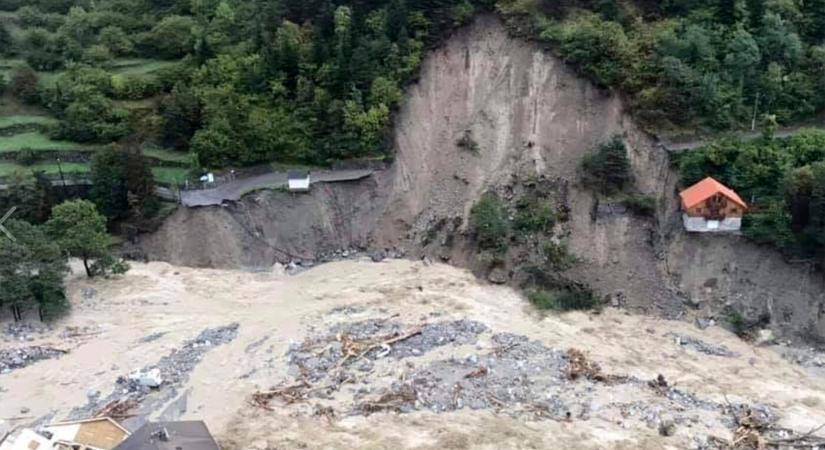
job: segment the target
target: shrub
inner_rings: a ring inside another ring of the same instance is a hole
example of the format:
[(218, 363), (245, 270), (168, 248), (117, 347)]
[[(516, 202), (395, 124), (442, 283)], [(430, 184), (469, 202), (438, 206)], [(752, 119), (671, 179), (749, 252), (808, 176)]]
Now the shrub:
[(622, 204), (630, 211), (634, 214), (646, 217), (650, 217), (654, 215), (656, 210), (656, 201), (653, 197), (644, 195), (628, 195), (622, 200)]
[(611, 140), (603, 144), (593, 153), (585, 157), (582, 163), (584, 173), (583, 180), (586, 184), (598, 190), (605, 195), (610, 195), (622, 191), (632, 180), (632, 174), (625, 144), (619, 136), (614, 136)]
[(153, 54), (158, 57), (168, 59), (175, 59), (185, 56), (192, 48), (194, 42), (192, 34), (192, 30), (195, 26), (195, 21), (190, 17), (173, 15), (165, 17), (157, 24), (145, 38), (146, 42), (146, 46), (150, 48)]
[(575, 256), (570, 253), (568, 246), (564, 243), (559, 243), (552, 241), (546, 241), (542, 248), (543, 254), (547, 264), (552, 268), (558, 270), (564, 270), (570, 268), (576, 260)]
[(38, 77), (36, 72), (28, 65), (23, 65), (16, 68), (13, 73), (9, 86), (10, 93), (15, 97), (26, 103), (36, 103), (38, 96)]
[(100, 31), (99, 36), (99, 43), (105, 46), (113, 53), (119, 56), (127, 55), (133, 51), (134, 45), (125, 32), (120, 27), (114, 26), (107, 26)]
[(452, 12), (454, 19), (455, 24), (458, 25), (464, 24), (470, 21), (474, 15), (475, 9), (473, 5), (467, 0), (463, 0), (453, 7), (453, 11)]
[(39, 158), (36, 152), (30, 148), (23, 148), (18, 152), (16, 156), (15, 161), (21, 165), (26, 166), (30, 166), (36, 163)]
[(82, 60), (90, 64), (98, 66), (105, 64), (113, 58), (112, 52), (105, 45), (95, 44), (83, 51)]
[(114, 75), (111, 80), (114, 98), (126, 100), (138, 100), (156, 95), (161, 92), (162, 86), (160, 82), (154, 77), (141, 75)]
[(514, 228), (525, 233), (540, 232), (549, 232), (553, 227), (557, 219), (554, 208), (548, 203), (538, 200), (531, 202), (524, 202), (520, 203), (514, 220)]
[(540, 310), (568, 311), (577, 310), (588, 310), (597, 308), (601, 304), (590, 289), (580, 288), (573, 288), (571, 289), (556, 289), (552, 290), (536, 289), (528, 291), (527, 295), (528, 301)]
[(479, 247), (483, 249), (494, 249), (502, 252), (506, 250), (507, 246), (506, 240), (508, 235), (509, 225), (506, 212), (501, 202), (495, 194), (491, 193), (487, 193), (475, 204), (471, 210), (470, 217), (470, 223), (478, 239)]
[(460, 149), (468, 151), (474, 154), (478, 154), (480, 150), (479, 146), (472, 136), (472, 131), (468, 129), (469, 130), (465, 130), (461, 138), (459, 138), (456, 144)]
[(744, 317), (737, 311), (733, 311), (728, 315), (727, 320), (731, 326), (733, 331), (736, 335), (741, 337), (745, 335), (747, 330)]

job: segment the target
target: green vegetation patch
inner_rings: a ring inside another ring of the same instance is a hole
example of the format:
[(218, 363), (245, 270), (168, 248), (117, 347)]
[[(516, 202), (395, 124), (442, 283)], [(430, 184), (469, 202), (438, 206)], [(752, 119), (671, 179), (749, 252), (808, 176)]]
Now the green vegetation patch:
[(128, 59), (126, 60), (117, 60), (110, 66), (110, 70), (115, 73), (125, 75), (142, 75), (151, 73), (174, 66), (180, 62), (176, 61), (169, 61), (146, 59)]
[(582, 162), (583, 180), (587, 185), (606, 195), (614, 194), (621, 191), (631, 184), (633, 180), (630, 163), (625, 145), (620, 136), (614, 136), (611, 140), (599, 146), (594, 153), (586, 156)]
[(164, 184), (181, 184), (188, 178), (189, 170), (185, 168), (171, 167), (152, 167), (152, 173), (156, 182)]
[(487, 193), (475, 204), (471, 210), (470, 217), (470, 223), (477, 236), (479, 247), (484, 250), (506, 251), (508, 244), (508, 236), (510, 228), (507, 212), (499, 198), (494, 193)]
[(142, 150), (144, 156), (163, 162), (185, 165), (191, 164), (193, 159), (191, 154), (184, 152), (161, 148), (155, 147), (147, 147)]
[(579, 288), (575, 289), (534, 289), (527, 292), (527, 297), (530, 303), (540, 310), (566, 311), (579, 310), (590, 310), (599, 307), (601, 303), (594, 293), (588, 289)]
[(656, 211), (656, 199), (650, 196), (638, 194), (631, 194), (623, 197), (622, 200), (622, 204), (631, 212), (639, 216), (648, 217), (654, 216)]
[[(59, 174), (59, 166), (55, 163), (44, 163), (25, 166), (16, 163), (0, 161), (0, 177), (4, 178), (18, 174), (28, 174), (41, 171), (48, 175), (55, 175)], [(79, 174), (88, 173), (90, 169), (88, 164), (80, 163), (61, 163), (61, 167), (64, 174)]]
[(48, 116), (30, 115), (15, 115), (11, 116), (0, 116), (0, 129), (19, 126), (32, 125), (53, 125), (58, 123), (57, 119)]
[(11, 152), (15, 152), (25, 148), (36, 150), (71, 150), (75, 151), (87, 149), (89, 148), (74, 142), (52, 140), (44, 134), (40, 132), (28, 132), (0, 138), (0, 153)]

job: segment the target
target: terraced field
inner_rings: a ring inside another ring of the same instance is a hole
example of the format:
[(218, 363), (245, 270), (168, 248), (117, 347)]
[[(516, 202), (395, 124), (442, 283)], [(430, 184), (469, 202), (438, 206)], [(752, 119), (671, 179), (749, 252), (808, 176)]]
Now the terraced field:
[(38, 126), (53, 125), (58, 123), (57, 119), (49, 116), (33, 115), (11, 115), (9, 116), (0, 116), (0, 130), (7, 128), (22, 126)]
[[(51, 176), (57, 176), (59, 169), (55, 160), (55, 151), (67, 156), (62, 159), (74, 162), (62, 162), (63, 174), (77, 174), (88, 173), (90, 169), (88, 161), (98, 146), (51, 139), (48, 135), (46, 128), (58, 124), (58, 120), (40, 108), (23, 104), (8, 96), (2, 96), (0, 100), (0, 182), (16, 174), (29, 174), (35, 171), (41, 171)], [(156, 147), (149, 147), (144, 150), (145, 157), (149, 158), (156, 181), (160, 184), (173, 185), (185, 182), (192, 159), (189, 154)], [(149, 75), (159, 70), (178, 64), (178, 61), (166, 61), (149, 59), (123, 58), (114, 60), (105, 68), (114, 75)], [(129, 110), (154, 108), (156, 103), (155, 97), (140, 100), (117, 102)], [(0, 59), (0, 74), (9, 78), (15, 67), (25, 63), (21, 59)], [(25, 149), (33, 150), (38, 160), (30, 165), (19, 164), (16, 154)], [(48, 85), (55, 82), (63, 71), (38, 72), (41, 85)]]
[(17, 152), (23, 149), (30, 149), (34, 151), (60, 150), (83, 151), (90, 151), (94, 148), (85, 147), (81, 144), (73, 142), (53, 140), (38, 130), (37, 131), (27, 132), (0, 137), (0, 153)]
[(47, 175), (58, 175), (61, 169), (65, 175), (85, 174), (89, 172), (90, 168), (88, 164), (80, 163), (62, 163), (60, 168), (56, 163), (39, 163), (29, 166), (25, 166), (12, 162), (6, 162), (0, 161), (0, 178), (5, 178), (17, 174), (28, 174), (34, 172), (43, 172)]
[(156, 183), (167, 185), (175, 185), (182, 184), (187, 177), (188, 171), (186, 168), (172, 167), (153, 167), (152, 170)]

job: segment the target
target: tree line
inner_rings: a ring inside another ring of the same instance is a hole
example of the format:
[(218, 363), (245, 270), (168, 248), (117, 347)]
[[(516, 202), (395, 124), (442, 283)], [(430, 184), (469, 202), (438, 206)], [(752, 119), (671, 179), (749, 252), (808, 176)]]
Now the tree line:
[(23, 220), (9, 220), (3, 224), (9, 234), (0, 236), (0, 309), (9, 308), (15, 320), (21, 320), (28, 309), (37, 311), (41, 320), (54, 318), (68, 308), (63, 279), (69, 270), (68, 257), (79, 258), (88, 277), (103, 276), (128, 271), (128, 265), (111, 253), (111, 238), (106, 231), (106, 219), (97, 210), (93, 203), (85, 200), (71, 200), (54, 207), (48, 221), (40, 225), (35, 225)]
[[(615, 0), (156, 0), (122, 1), (0, 0), (0, 9), (15, 10), (24, 32), (16, 39), (0, 24), (0, 52), (24, 59), (33, 70), (66, 70), (51, 86), (13, 90), (26, 100), (49, 107), (62, 121), (57, 136), (72, 140), (107, 143), (136, 132), (146, 139), (195, 153), (201, 166), (216, 167), (274, 161), (322, 163), (345, 158), (388, 155), (392, 116), (406, 84), (415, 80), (424, 52), (481, 11), (496, 11), (515, 33), (548, 42), (555, 51), (596, 83), (625, 93), (638, 117), (657, 129), (695, 127), (726, 129), (745, 126), (769, 113), (782, 124), (810, 118), (825, 105), (825, 0), (681, 0), (625, 2)], [(115, 58), (161, 58), (180, 62), (150, 75), (116, 74), (110, 69)], [(151, 112), (132, 113), (117, 105), (117, 99), (157, 98), (157, 108)]]

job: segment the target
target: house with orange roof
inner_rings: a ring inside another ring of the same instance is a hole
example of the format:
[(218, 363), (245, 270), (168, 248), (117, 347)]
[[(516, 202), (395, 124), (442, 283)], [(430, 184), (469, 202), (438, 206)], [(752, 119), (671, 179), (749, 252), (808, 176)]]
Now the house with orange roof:
[(687, 231), (694, 232), (735, 232), (741, 229), (742, 218), (748, 207), (738, 194), (712, 177), (708, 177), (684, 190), (680, 194), (684, 226)]

